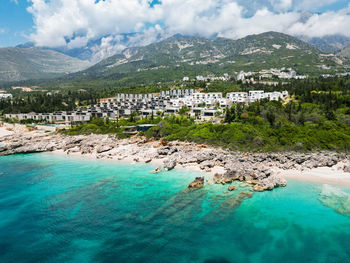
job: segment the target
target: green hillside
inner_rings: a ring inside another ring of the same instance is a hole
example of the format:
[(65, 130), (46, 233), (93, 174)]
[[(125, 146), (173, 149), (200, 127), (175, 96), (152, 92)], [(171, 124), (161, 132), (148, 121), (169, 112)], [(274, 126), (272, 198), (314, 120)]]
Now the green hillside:
[(330, 66), (332, 71), (340, 67), (334, 59), (321, 57), (321, 52), (312, 45), (291, 36), (274, 32), (269, 32), (257, 35), (253, 35), (237, 40), (218, 38), (211, 40), (205, 38), (176, 35), (163, 41), (143, 47), (125, 49), (122, 53), (108, 58), (80, 73), (74, 74), (73, 78), (84, 79), (105, 79), (114, 80), (124, 84), (131, 81), (135, 83), (181, 80), (183, 76), (194, 77), (198, 75), (219, 74), (226, 73), (233, 75), (242, 70), (247, 71), (257, 71), (263, 69), (291, 67), (301, 74), (307, 74), (314, 75), (323, 73), (322, 65)]
[(0, 81), (17, 81), (31, 79), (35, 79), (52, 78), (79, 71), (85, 69), (90, 66), (89, 62), (79, 60), (57, 52), (49, 50), (45, 50), (37, 48), (17, 48), (9, 47), (7, 48), (0, 48)]

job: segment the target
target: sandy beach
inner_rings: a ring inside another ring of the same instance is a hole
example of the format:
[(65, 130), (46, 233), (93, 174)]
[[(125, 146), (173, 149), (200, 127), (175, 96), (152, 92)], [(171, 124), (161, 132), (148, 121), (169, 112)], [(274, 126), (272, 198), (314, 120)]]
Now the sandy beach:
[(341, 170), (335, 168), (323, 167), (312, 169), (304, 171), (292, 170), (279, 170), (281, 169), (276, 170), (280, 175), (287, 179), (299, 180), (300, 181), (320, 183), (331, 184), (339, 185), (350, 186), (350, 173), (346, 173)]

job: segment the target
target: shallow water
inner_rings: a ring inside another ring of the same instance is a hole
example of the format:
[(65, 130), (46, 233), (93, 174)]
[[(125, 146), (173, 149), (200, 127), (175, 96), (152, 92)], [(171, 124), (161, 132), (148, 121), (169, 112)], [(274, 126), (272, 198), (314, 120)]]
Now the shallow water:
[(227, 187), (219, 185), (209, 186), (196, 191), (186, 191), (186, 186), (199, 174), (178, 170), (154, 175), (147, 173), (155, 167), (141, 164), (135, 165), (118, 164), (107, 161), (98, 161), (47, 154), (35, 154), (0, 157), (0, 262), (349, 262), (350, 250), (350, 217), (339, 209), (349, 193), (349, 188), (338, 189), (343, 194), (324, 194), (324, 185), (318, 184), (289, 181), (288, 187), (277, 189), (271, 192), (255, 193), (252, 197), (240, 195), (241, 191), (248, 192), (246, 188), (233, 192), (226, 191)]

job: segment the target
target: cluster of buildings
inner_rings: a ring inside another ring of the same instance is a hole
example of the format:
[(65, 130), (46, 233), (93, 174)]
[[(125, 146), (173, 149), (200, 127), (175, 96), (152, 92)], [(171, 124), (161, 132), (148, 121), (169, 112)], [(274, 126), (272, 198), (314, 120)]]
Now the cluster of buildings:
[(13, 94), (0, 93), (0, 99), (5, 99), (14, 97), (11, 95)]
[(291, 68), (285, 68), (277, 69), (273, 68), (266, 70), (262, 70), (258, 72), (246, 72), (242, 71), (238, 74), (237, 79), (238, 80), (246, 80), (251, 78), (252, 76), (257, 75), (259, 76), (259, 79), (270, 79), (276, 77), (280, 79), (305, 79), (308, 77), (304, 75), (297, 75), (296, 71), (295, 71)]
[[(273, 69), (265, 69), (258, 72), (247, 72), (241, 71), (237, 76), (237, 80), (245, 81), (248, 80), (254, 80), (254, 78), (252, 78), (257, 76), (260, 80), (263, 79), (270, 79), (274, 78), (283, 79), (307, 79), (307, 75), (298, 75), (296, 71), (291, 68), (286, 68), (284, 67), (280, 69), (271, 68)], [(194, 80), (201, 81), (229, 81), (231, 77), (226, 73), (222, 75), (224, 76), (204, 76), (200, 75), (195, 78)], [(183, 76), (183, 82), (191, 81), (190, 77), (185, 76), (184, 78)]]
[(221, 92), (209, 93), (201, 93), (194, 89), (176, 90), (164, 91), (160, 93), (140, 94), (118, 94), (112, 98), (102, 100), (97, 104), (79, 108), (74, 111), (65, 111), (50, 113), (6, 114), (5, 118), (15, 118), (19, 120), (27, 120), (44, 121), (54, 123), (69, 123), (86, 122), (95, 117), (100, 118), (127, 118), (136, 113), (144, 117), (168, 114), (178, 114), (182, 109), (186, 109), (187, 114), (200, 120), (209, 120), (221, 115), (224, 109), (235, 103), (243, 103), (247, 104), (261, 99), (278, 100), (284, 100), (288, 95), (288, 91), (278, 92), (270, 92), (266, 93), (262, 91), (236, 92), (227, 93), (225, 97)]
[(342, 77), (346, 77), (350, 76), (350, 72), (347, 72), (343, 73), (339, 73), (334, 75), (330, 74), (323, 74), (322, 76), (323, 78), (327, 78)]
[[(226, 73), (224, 73), (223, 76), (212, 76), (214, 75), (204, 76), (200, 75), (196, 76), (194, 80), (199, 81), (229, 81), (231, 77)], [(182, 81), (185, 82), (191, 81), (191, 79), (189, 77), (185, 76)]]

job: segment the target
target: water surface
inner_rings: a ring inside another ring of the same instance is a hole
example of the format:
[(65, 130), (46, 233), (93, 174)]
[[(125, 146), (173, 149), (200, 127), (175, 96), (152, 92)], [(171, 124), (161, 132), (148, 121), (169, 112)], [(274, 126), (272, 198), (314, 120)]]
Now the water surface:
[(129, 165), (104, 161), (98, 161), (47, 154), (33, 154), (0, 157), (0, 262), (268, 262), (349, 262), (350, 252), (350, 217), (336, 207), (347, 209), (347, 197), (350, 189), (336, 189), (343, 194), (335, 196), (320, 195), (324, 186), (320, 184), (289, 181), (288, 187), (277, 189), (271, 192), (257, 193), (240, 203), (239, 193), (249, 190), (241, 186), (240, 190), (228, 193), (227, 186), (216, 185), (190, 192), (183, 189), (199, 174), (179, 170), (153, 175), (148, 172), (155, 168), (150, 165)]

